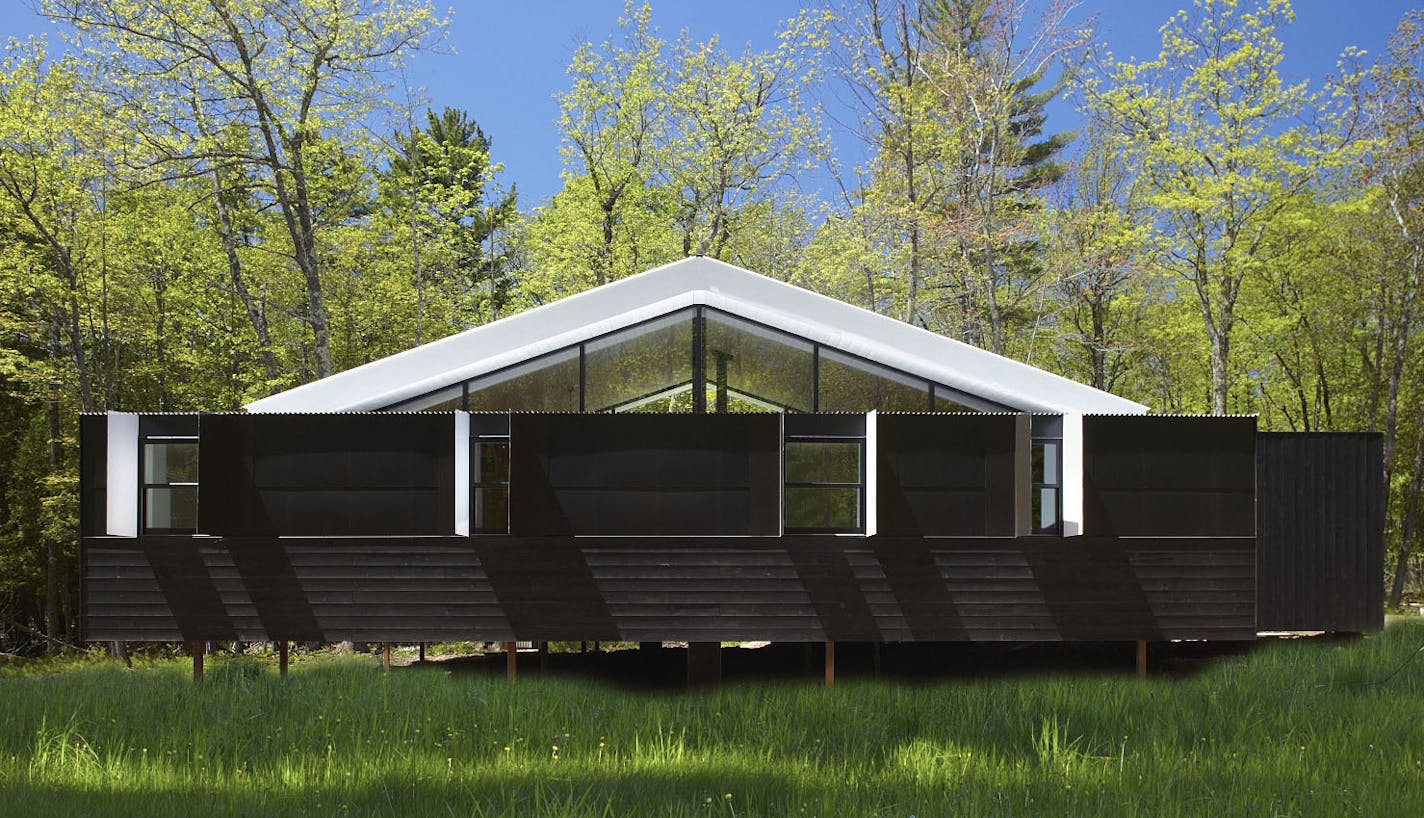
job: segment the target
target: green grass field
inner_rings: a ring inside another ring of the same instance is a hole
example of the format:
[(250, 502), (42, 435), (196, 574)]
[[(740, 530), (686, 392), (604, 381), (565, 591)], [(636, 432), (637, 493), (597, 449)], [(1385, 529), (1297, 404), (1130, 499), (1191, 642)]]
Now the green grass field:
[(1189, 678), (1138, 680), (1129, 674), (990, 678), (916, 684), (850, 679), (829, 690), (801, 680), (668, 693), (634, 692), (583, 679), (524, 677), (515, 685), (487, 676), (420, 669), (381, 671), (370, 657), (306, 661), (286, 679), (251, 661), (214, 659), (203, 685), (191, 684), (187, 662), (174, 660), (132, 669), (94, 660), (32, 664), (0, 671), (0, 816), (211, 815), (846, 816), (1262, 816), (1424, 816), (1424, 656), (1411, 659), (1424, 640), (1424, 624), (1410, 622), (1359, 640), (1300, 640), (1262, 644), (1247, 655), (1221, 659)]

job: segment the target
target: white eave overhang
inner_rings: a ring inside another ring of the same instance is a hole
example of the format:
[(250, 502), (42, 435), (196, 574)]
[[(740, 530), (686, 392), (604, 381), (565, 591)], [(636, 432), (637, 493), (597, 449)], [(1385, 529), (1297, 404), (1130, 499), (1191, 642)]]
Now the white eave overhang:
[(1004, 406), (1031, 412), (1090, 414), (1141, 414), (1148, 407), (1062, 377), (864, 309), (712, 259), (694, 256), (399, 353), (248, 404), (250, 412), (342, 412), (380, 409), (688, 306), (707, 305), (886, 365)]

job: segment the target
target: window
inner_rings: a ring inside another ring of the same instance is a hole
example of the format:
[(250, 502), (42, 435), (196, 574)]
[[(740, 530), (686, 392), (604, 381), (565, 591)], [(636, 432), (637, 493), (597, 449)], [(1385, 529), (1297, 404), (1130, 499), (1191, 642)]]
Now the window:
[(142, 475), (142, 516), (144, 532), (152, 534), (189, 534), (197, 531), (198, 439), (191, 436), (149, 436), (143, 440)]
[(791, 413), (938, 412), (1006, 411), (1003, 406), (835, 348), (707, 306), (694, 306), (651, 318), (457, 384), (445, 386), (385, 408), (398, 411), (489, 411), (716, 413), (777, 412)]
[(1037, 416), (1032, 419), (1031, 448), (1032, 468), (1031, 508), (1032, 530), (1034, 534), (1061, 534), (1062, 470), (1062, 421), (1060, 416)]
[(928, 382), (880, 365), (848, 355), (826, 347), (820, 347), (818, 383), (819, 391), (818, 412), (865, 412), (873, 409), (881, 411), (927, 411), (930, 407), (930, 386)]
[(510, 441), (507, 435), (478, 435), (473, 440), (473, 462), (475, 466), (475, 480), (472, 484), (473, 498), (472, 509), (473, 513), (472, 532), (482, 534), (509, 533), (510, 455)]
[(707, 307), (704, 311), (704, 376), (712, 388), (707, 405), (709, 413), (743, 410), (810, 412), (814, 404), (814, 351), (810, 342)]
[(865, 445), (863, 438), (788, 438), (785, 448), (785, 528), (787, 532), (808, 533), (863, 533), (864, 497), (863, 468)]
[[(589, 412), (628, 411), (648, 402), (662, 401), (675, 394), (690, 393), (693, 387), (694, 310), (688, 309), (636, 325), (588, 342), (584, 346), (584, 410)], [(672, 412), (685, 405), (687, 412), (692, 409), (691, 402), (667, 401)]]
[(579, 412), (579, 350), (575, 347), (554, 352), (481, 377), (468, 382), (466, 408), (470, 411), (532, 411)]

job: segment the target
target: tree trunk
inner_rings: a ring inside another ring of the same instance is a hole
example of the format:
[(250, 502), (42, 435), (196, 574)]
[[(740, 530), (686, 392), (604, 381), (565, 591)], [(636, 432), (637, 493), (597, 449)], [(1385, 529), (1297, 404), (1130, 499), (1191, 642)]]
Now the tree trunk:
[(1389, 601), (1390, 607), (1398, 607), (1401, 603), (1406, 584), (1412, 544), (1415, 531), (1415, 523), (1421, 491), (1424, 487), (1424, 406), (1421, 406), (1420, 426), (1413, 467), (1413, 472), (1405, 511), (1403, 515), (1400, 538), (1398, 544), (1395, 571)]
[[(46, 591), (45, 596), (45, 632), (49, 639), (48, 650), (52, 653), (63, 638), (63, 628), (61, 623), (59, 601), (60, 593), (58, 545), (52, 536), (45, 536), (46, 561), (45, 566)], [(53, 399), (48, 402), (49, 463), (51, 474), (59, 470), (59, 420), (58, 401)]]
[(213, 169), (213, 190), (215, 207), (219, 228), (219, 236), (227, 262), (230, 280), (239, 298), (242, 302), (249, 321), (256, 335), (270, 394), (276, 394), (279, 374), (265, 313), (253, 297), (244, 280), (242, 262), (237, 250), (237, 243), (230, 212), (222, 197), (225, 191), (219, 169)]

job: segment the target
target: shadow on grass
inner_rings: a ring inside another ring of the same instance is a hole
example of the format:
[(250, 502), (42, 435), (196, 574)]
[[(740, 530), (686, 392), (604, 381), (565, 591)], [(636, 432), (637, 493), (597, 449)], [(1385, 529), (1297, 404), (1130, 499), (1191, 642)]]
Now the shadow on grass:
[[(1129, 676), (1135, 673), (1135, 643), (890, 643), (877, 646), (867, 643), (837, 643), (835, 671), (837, 681), (874, 679), (909, 684), (978, 679), (1008, 679), (1071, 675)], [(551, 653), (542, 658), (532, 651), (521, 652), (518, 659), (518, 676), (573, 676), (647, 692), (674, 692), (688, 688), (686, 648), (668, 647), (659, 650), (629, 649), (580, 653)], [(775, 643), (758, 648), (726, 647), (722, 649), (722, 680), (724, 684), (800, 681), (819, 684), (824, 677), (824, 647), (818, 643)], [(1260, 643), (1240, 642), (1155, 643), (1150, 649), (1149, 672), (1153, 677), (1186, 678), (1208, 669), (1223, 658), (1246, 656)], [(438, 668), (460, 674), (505, 676), (507, 659), (502, 652), (412, 663), (407, 669)]]

